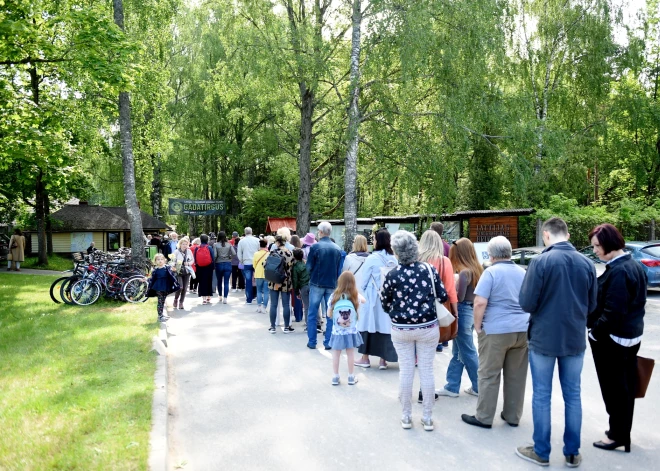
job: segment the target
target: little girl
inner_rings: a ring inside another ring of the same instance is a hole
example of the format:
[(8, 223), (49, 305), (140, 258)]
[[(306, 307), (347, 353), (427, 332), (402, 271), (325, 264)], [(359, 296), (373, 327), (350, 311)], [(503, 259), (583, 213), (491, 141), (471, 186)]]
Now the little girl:
[(332, 385), (339, 385), (339, 363), (342, 350), (346, 350), (349, 374), (348, 379), (348, 385), (353, 385), (358, 382), (354, 375), (354, 349), (363, 344), (361, 336), (357, 329), (357, 322), (358, 318), (357, 307), (359, 303), (364, 303), (365, 299), (358, 293), (355, 277), (349, 270), (341, 274), (337, 283), (337, 287), (328, 305), (328, 317), (333, 319), (332, 333), (330, 338), (329, 345), (332, 350), (334, 375), (332, 379)]
[(167, 265), (166, 267), (166, 259), (164, 255), (159, 253), (154, 258), (154, 262), (157, 266), (152, 272), (149, 280), (148, 297), (157, 297), (157, 306), (158, 322), (164, 322), (168, 320), (169, 316), (163, 314), (163, 312), (167, 295), (179, 289), (176, 278)]

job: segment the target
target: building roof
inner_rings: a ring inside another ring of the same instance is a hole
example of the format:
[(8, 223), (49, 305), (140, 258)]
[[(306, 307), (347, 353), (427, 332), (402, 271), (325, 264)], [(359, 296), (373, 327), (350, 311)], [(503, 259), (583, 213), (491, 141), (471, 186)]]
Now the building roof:
[(447, 215), (442, 215), (443, 219), (452, 217), (461, 219), (471, 217), (486, 216), (526, 216), (535, 213), (535, 209), (531, 208), (521, 208), (519, 209), (510, 209), (488, 210), (460, 211)]
[[(106, 207), (83, 204), (75, 205), (69, 205), (67, 204), (51, 215), (54, 232), (89, 231), (130, 231), (130, 224), (128, 217), (126, 208), (118, 207)], [(170, 228), (164, 223), (142, 211), (141, 212), (143, 230), (148, 231), (169, 230)]]
[[(469, 211), (458, 211), (453, 213), (433, 214), (419, 214), (396, 216), (375, 216), (372, 218), (357, 218), (358, 224), (379, 223), (417, 223), (421, 220), (450, 220), (448, 221), (467, 219), (473, 217), (490, 217), (513, 216), (526, 216), (535, 213), (534, 208), (524, 208), (520, 209), (479, 210)], [(322, 220), (312, 221), (312, 225), (316, 225), (322, 221), (327, 221), (333, 224), (344, 225), (344, 219), (334, 219), (330, 220)]]
[(268, 217), (265, 233), (268, 234), (275, 232), (279, 229), (285, 227), (289, 228), (291, 231), (296, 232), (296, 218), (272, 218)]
[[(311, 221), (311, 225), (317, 225), (322, 222), (328, 222), (331, 224), (344, 224), (345, 220), (343, 219), (321, 219), (317, 220)], [(377, 221), (373, 218), (357, 218), (357, 223), (360, 224), (373, 224)]]

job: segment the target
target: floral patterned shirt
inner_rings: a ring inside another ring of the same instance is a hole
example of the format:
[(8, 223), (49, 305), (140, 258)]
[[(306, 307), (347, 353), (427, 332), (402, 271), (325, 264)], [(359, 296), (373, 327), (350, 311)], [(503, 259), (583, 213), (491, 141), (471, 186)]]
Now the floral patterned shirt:
[(420, 328), (427, 327), (437, 322), (437, 315), (435, 311), (433, 288), (430, 275), (427, 266), (431, 267), (436, 293), (441, 302), (447, 301), (448, 297), (445, 289), (435, 268), (427, 264), (416, 262), (408, 265), (399, 265), (391, 270), (385, 278), (381, 291), (381, 301), (384, 311), (390, 315), (393, 327), (398, 328)]

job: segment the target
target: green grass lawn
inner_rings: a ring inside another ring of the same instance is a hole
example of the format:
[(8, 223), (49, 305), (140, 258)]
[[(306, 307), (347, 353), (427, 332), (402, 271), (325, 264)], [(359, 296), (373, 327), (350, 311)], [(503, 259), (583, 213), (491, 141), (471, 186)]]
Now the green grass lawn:
[(49, 256), (48, 257), (48, 265), (38, 265), (38, 257), (26, 257), (23, 263), (21, 261), (21, 268), (63, 271), (73, 269), (73, 259), (69, 256), (63, 256), (54, 254)]
[(105, 300), (87, 308), (52, 303), (48, 291), (54, 277), (0, 273), (0, 470), (122, 470), (147, 469), (155, 353), (150, 351), (152, 338), (157, 332), (155, 301), (137, 305)]

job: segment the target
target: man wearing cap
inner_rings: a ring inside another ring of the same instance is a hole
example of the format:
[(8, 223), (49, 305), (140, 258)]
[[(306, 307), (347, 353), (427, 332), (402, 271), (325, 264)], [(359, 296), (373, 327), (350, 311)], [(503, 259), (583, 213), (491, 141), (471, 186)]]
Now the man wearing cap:
[[(325, 311), (328, 303), (336, 286), (340, 272), (342, 259), (341, 250), (330, 238), (332, 227), (329, 222), (323, 221), (318, 226), (319, 241), (310, 248), (306, 264), (310, 277), (310, 292), (309, 296), (310, 302), (308, 314), (308, 326), (307, 330), (308, 338), (307, 348), (316, 349), (317, 339), (317, 332), (313, 327), (317, 322), (319, 306)], [(330, 349), (328, 344), (332, 328), (332, 319), (327, 317), (326, 332), (324, 343), (325, 349)]]
[(252, 227), (245, 227), (244, 231), (245, 237), (239, 241), (237, 248), (237, 255), (240, 262), (243, 266), (243, 273), (245, 281), (246, 304), (251, 304), (253, 299), (253, 293), (252, 280), (254, 272), (253, 262), (254, 254), (260, 249), (259, 240), (258, 238), (253, 236)]

